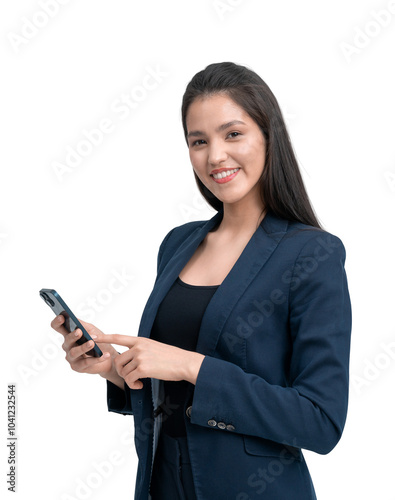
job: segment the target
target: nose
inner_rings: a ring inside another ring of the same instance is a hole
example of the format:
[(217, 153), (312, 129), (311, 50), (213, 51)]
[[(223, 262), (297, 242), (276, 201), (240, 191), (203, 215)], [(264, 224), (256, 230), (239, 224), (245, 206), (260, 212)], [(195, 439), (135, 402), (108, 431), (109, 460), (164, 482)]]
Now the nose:
[(208, 161), (209, 163), (214, 166), (218, 165), (222, 162), (226, 161), (228, 157), (228, 155), (226, 151), (226, 145), (221, 141), (212, 141), (210, 145), (209, 144)]

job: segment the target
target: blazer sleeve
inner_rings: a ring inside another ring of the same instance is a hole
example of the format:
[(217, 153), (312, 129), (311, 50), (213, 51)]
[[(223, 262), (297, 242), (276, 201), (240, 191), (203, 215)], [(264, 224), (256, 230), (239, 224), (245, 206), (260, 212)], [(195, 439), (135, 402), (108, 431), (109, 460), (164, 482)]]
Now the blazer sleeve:
[[(121, 389), (117, 386), (111, 382), (107, 380), (107, 405), (108, 411), (119, 413), (125, 415), (131, 415), (133, 414), (131, 402), (131, 398), (130, 394), (132, 389), (131, 390), (125, 381), (124, 385), (124, 389)], [(170, 235), (175, 228), (169, 231), (163, 240), (159, 248), (157, 259), (157, 274), (155, 282), (156, 283), (159, 274), (160, 266), (162, 260), (163, 252), (165, 245)]]
[[(348, 403), (350, 338), (351, 334), (351, 306), (344, 264), (346, 256), (345, 249), (340, 239), (332, 235), (337, 243), (326, 256), (319, 257), (315, 254), (317, 247), (315, 238), (308, 239), (296, 259), (289, 287), (289, 309), (288, 322), (292, 348), (287, 386), (274, 385), (253, 373), (248, 373), (234, 363), (210, 356), (205, 356), (198, 374), (192, 400), (191, 423), (209, 427), (208, 421), (212, 419), (234, 425), (232, 430), (214, 428), (220, 432), (234, 432), (263, 438), (287, 445), (310, 450), (322, 454), (330, 453), (340, 438), (345, 424)], [(300, 270), (314, 262), (318, 265), (300, 282)]]
[(124, 385), (124, 389), (119, 388), (118, 386), (107, 380), (107, 403), (108, 411), (119, 413), (125, 415), (133, 415), (130, 395), (130, 390), (125, 381)]

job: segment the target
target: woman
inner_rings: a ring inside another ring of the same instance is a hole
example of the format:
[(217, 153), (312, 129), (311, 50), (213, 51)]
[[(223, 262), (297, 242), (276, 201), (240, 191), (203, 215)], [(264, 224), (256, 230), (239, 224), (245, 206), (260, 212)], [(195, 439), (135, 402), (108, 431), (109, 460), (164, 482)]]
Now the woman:
[[(340, 239), (320, 227), (309, 201), (277, 100), (260, 77), (245, 67), (231, 63), (212, 64), (195, 75), (187, 87), (182, 104), (182, 122), (196, 181), (203, 196), (217, 212), (210, 220), (192, 222), (173, 228), (162, 241), (158, 255), (157, 279), (142, 315), (138, 336), (106, 335), (92, 325), (83, 323), (105, 354), (98, 359), (85, 356), (91, 346), (75, 344), (81, 332), (66, 333), (61, 315), (51, 325), (65, 337), (66, 358), (75, 371), (98, 374), (107, 379), (108, 410), (134, 416), (136, 450), (139, 458), (135, 499), (253, 500), (263, 498), (273, 500), (307, 500), (317, 498), (301, 448), (324, 454), (330, 452), (340, 439), (345, 423), (348, 400), (348, 372), (351, 326), (351, 307), (345, 271), (345, 249)], [(111, 343), (129, 347), (119, 355)]]

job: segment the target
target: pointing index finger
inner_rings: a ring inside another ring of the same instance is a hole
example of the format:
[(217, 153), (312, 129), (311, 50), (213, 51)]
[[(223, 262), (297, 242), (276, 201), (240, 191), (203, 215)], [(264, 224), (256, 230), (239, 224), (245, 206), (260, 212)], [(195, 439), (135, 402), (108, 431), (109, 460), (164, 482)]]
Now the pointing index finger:
[(104, 335), (98, 335), (96, 339), (95, 337), (95, 342), (98, 343), (107, 343), (119, 345), (124, 346), (129, 348), (133, 346), (135, 344), (137, 337), (130, 336), (117, 334), (106, 334)]

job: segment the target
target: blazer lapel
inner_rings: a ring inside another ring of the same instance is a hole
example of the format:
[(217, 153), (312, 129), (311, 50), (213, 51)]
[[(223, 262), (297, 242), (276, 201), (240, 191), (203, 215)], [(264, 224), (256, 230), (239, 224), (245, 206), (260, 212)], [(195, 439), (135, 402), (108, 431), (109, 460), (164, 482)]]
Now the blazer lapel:
[(221, 333), (229, 315), (246, 289), (270, 257), (286, 232), (288, 224), (287, 220), (278, 218), (269, 210), (260, 225), (254, 233), (236, 262), (209, 302), (202, 319), (196, 351), (202, 354), (213, 355)]
[(190, 259), (201, 242), (212, 228), (222, 219), (223, 213), (221, 209), (201, 227), (192, 232), (177, 249), (166, 265), (163, 271), (157, 280), (144, 309), (139, 328), (138, 336), (149, 337), (153, 323), (155, 319), (158, 307), (181, 271)]
[[(212, 297), (204, 313), (200, 329), (196, 351), (203, 354), (212, 355), (215, 350), (220, 334), (229, 315), (246, 289), (269, 258), (286, 232), (288, 224), (287, 220), (279, 218), (269, 210), (259, 226), (247, 244), (242, 253), (224, 280)], [(138, 336), (149, 337), (151, 330), (159, 305), (182, 270), (206, 235), (223, 218), (223, 211), (221, 210), (200, 228), (196, 229), (179, 247), (164, 269), (157, 281), (145, 307), (141, 321)]]

